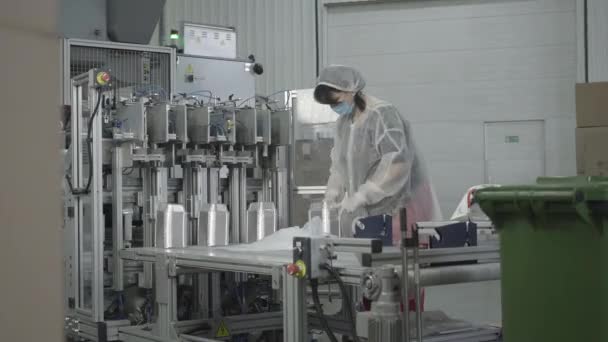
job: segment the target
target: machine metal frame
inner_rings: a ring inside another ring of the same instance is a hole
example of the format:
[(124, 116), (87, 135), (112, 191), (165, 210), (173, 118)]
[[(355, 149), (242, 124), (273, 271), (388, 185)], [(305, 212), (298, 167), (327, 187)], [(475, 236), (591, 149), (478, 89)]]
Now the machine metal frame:
[[(101, 115), (96, 115), (92, 122), (91, 145), (92, 154), (89, 161), (92, 165), (93, 174), (87, 175), (92, 179), (89, 193), (85, 195), (75, 195), (73, 228), (76, 235), (74, 241), (75, 258), (74, 263), (78, 268), (78, 272), (73, 272), (73, 284), (76, 284), (75, 303), (76, 312), (83, 317), (89, 318), (94, 322), (103, 321), (103, 229), (102, 205), (101, 152)], [(72, 79), (72, 101), (75, 105), (72, 114), (72, 121), (74, 125), (73, 135), (72, 161), (72, 183), (75, 188), (84, 188), (85, 184), (83, 172), (84, 167), (81, 136), (85, 135), (83, 127), (83, 89), (88, 87), (88, 109), (92, 112), (100, 96), (94, 87), (95, 72), (91, 71)], [(90, 252), (91, 268), (91, 302), (90, 308), (86, 307), (85, 300), (84, 277), (87, 272), (83, 267), (86, 252)], [(86, 236), (85, 227), (89, 226), (92, 250), (85, 251)], [(89, 204), (89, 213), (92, 225), (85, 221), (85, 202)]]
[[(259, 331), (261, 327), (251, 323), (263, 317), (274, 320), (263, 325), (268, 329), (283, 329), (284, 341), (297, 342), (307, 341), (310, 328), (320, 328), (318, 317), (308, 312), (306, 301), (306, 285), (305, 281), (287, 273), (286, 265), (291, 261), (291, 251), (244, 252), (228, 247), (220, 247), (190, 248), (173, 249), (146, 248), (128, 249), (120, 251), (120, 257), (127, 260), (135, 260), (156, 265), (156, 270), (163, 275), (156, 278), (156, 286), (171, 289), (181, 268), (186, 272), (228, 272), (257, 274), (271, 276), (273, 288), (282, 290), (283, 312), (264, 314), (269, 316), (248, 315), (183, 322), (177, 322), (171, 315), (170, 302), (175, 302), (174, 292), (161, 290), (162, 298), (156, 298), (164, 304), (163, 313), (157, 322), (163, 327), (133, 327), (120, 329), (120, 335), (123, 340), (131, 342), (150, 341), (214, 341), (206, 337), (193, 336), (182, 332), (184, 327), (200, 326), (206, 323), (213, 327), (220, 320), (230, 321), (229, 326), (238, 326), (235, 331), (246, 332), (249, 326), (254, 331)], [(433, 260), (477, 260), (482, 263), (475, 265), (459, 265), (420, 269), (418, 286), (433, 286), (500, 279), (500, 266), (497, 260), (498, 246), (487, 247), (469, 247), (468, 254), (457, 252), (458, 248), (451, 249), (443, 253), (443, 259), (434, 256), (435, 250), (419, 250), (420, 256), (418, 263), (429, 260), (426, 256), (433, 256)], [(343, 241), (351, 252), (343, 255), (336, 260), (334, 265), (339, 271), (341, 277), (347, 285), (359, 287), (364, 276), (386, 265), (398, 265), (401, 261), (383, 257), (384, 252), (379, 254), (372, 254), (384, 261), (376, 261), (374, 266), (365, 266), (363, 260), (368, 260), (364, 239), (355, 245), (349, 244), (353, 239), (336, 239), (336, 243)], [(473, 341), (491, 341), (490, 337), (498, 335), (499, 329), (486, 328), (468, 335)], [(348, 323), (342, 319), (334, 319), (330, 321), (336, 332), (348, 333)], [(413, 285), (415, 281), (415, 273), (411, 269), (408, 275), (409, 282)], [(400, 267), (395, 267), (398, 276), (403, 273)], [(442, 339), (433, 338), (428, 341), (442, 341)], [(476, 248), (484, 251), (477, 254)], [(453, 252), (457, 256), (450, 256)]]
[[(103, 275), (104, 249), (103, 193), (102, 166), (103, 160), (102, 115), (97, 115), (92, 122), (91, 145), (93, 172), (90, 193), (71, 196), (67, 200), (73, 202), (68, 206), (74, 209), (68, 210), (68, 216), (74, 216), (72, 221), (66, 228), (66, 276), (67, 293), (73, 294), (74, 303), (66, 295), (66, 333), (70, 336), (82, 336), (94, 341), (117, 340), (119, 327), (131, 325), (128, 320), (118, 320), (108, 321), (104, 320), (104, 292)], [(71, 48), (80, 47), (118, 50), (128, 52), (147, 52), (167, 55), (169, 69), (167, 77), (169, 83), (168, 98), (172, 96), (175, 80), (175, 50), (171, 48), (77, 39), (61, 39), (63, 60), (61, 66), (63, 77), (61, 88), (63, 105), (71, 106), (70, 117), (72, 129), (72, 153), (70, 157), (72, 166), (71, 178), (74, 188), (82, 188), (84, 184), (83, 159), (86, 142), (79, 138), (86, 135), (86, 122), (82, 114), (86, 107), (92, 112), (96, 104), (98, 93), (93, 86), (95, 82), (92, 70), (77, 76), (71, 77)], [(84, 294), (82, 287), (83, 278), (86, 273), (90, 274), (92, 284), (91, 289), (92, 295), (90, 307), (85, 307), (80, 303)], [(92, 235), (92, 241), (86, 241), (86, 246), (91, 246), (91, 251), (85, 258), (81, 252), (84, 245), (83, 237), (85, 230)], [(113, 148), (113, 165), (115, 172), (121, 165), (120, 146)], [(114, 177), (113, 188), (122, 192), (122, 177)], [(122, 196), (112, 197), (113, 208), (122, 208)], [(114, 220), (113, 228), (114, 236), (122, 230), (122, 221)], [(123, 272), (115, 272), (113, 282), (118, 285), (122, 280)], [(118, 239), (114, 239), (113, 251), (118, 251), (124, 247)], [(91, 269), (85, 271), (82, 265), (89, 259)], [(123, 269), (122, 260), (115, 258), (118, 268)], [(82, 97), (88, 93), (87, 103), (82, 103)], [(114, 212), (113, 216), (122, 218), (122, 213)], [(85, 218), (90, 218), (92, 224), (85, 223)], [(87, 205), (89, 210), (84, 210)]]
[[(176, 57), (175, 49), (168, 47), (153, 46), (145, 45), (122, 43), (69, 38), (67, 39), (61, 39), (63, 59), (62, 65), (63, 83), (62, 87), (63, 91), (63, 103), (68, 106), (71, 102), (71, 98), (70, 91), (71, 85), (70, 64), (71, 48), (75, 46), (96, 48), (115, 49), (130, 51), (138, 51), (168, 54), (171, 61), (175, 61)], [(168, 90), (170, 99), (174, 93), (175, 83), (175, 63), (170, 63), (170, 77), (169, 75), (170, 89)]]

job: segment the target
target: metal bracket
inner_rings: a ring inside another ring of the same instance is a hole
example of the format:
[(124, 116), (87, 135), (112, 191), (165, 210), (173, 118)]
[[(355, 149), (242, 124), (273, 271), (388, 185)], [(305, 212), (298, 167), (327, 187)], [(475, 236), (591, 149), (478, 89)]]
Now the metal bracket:
[(113, 135), (113, 139), (115, 143), (119, 144), (127, 142), (131, 142), (135, 140), (135, 138), (134, 133), (130, 132), (114, 132)]
[(168, 256), (167, 259), (167, 266), (168, 276), (171, 277), (176, 277), (177, 275), (177, 269), (176, 258), (173, 256)]
[(281, 287), (282, 271), (283, 267), (273, 267), (271, 272), (272, 282), (272, 289), (275, 290), (279, 290)]
[(152, 154), (134, 153), (132, 157), (133, 161), (139, 162), (142, 163), (159, 162), (161, 163), (165, 161), (165, 155), (161, 154)]

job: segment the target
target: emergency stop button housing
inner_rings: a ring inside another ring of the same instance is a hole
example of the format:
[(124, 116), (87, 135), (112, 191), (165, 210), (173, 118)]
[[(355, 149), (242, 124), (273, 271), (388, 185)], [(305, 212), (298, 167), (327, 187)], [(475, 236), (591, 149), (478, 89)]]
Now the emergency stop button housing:
[(96, 69), (94, 75), (95, 88), (100, 89), (106, 89), (111, 88), (113, 79), (110, 69)]

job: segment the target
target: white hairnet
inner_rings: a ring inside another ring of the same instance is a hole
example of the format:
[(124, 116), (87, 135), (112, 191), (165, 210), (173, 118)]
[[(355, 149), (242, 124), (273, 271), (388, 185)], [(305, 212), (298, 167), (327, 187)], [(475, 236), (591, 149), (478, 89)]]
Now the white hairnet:
[[(327, 186), (326, 199), (329, 202), (339, 203), (344, 196), (354, 198), (358, 210), (352, 214), (351, 218), (393, 213), (399, 208), (406, 207), (423, 186), (430, 188), (430, 182), (422, 161), (415, 147), (408, 123), (401, 116), (394, 106), (370, 96), (365, 96), (366, 109), (362, 116), (354, 122), (348, 117), (339, 117), (336, 127), (337, 131), (331, 155), (332, 164), (330, 170), (330, 175)], [(420, 205), (427, 207), (427, 212), (435, 213), (426, 220), (442, 218), (434, 192), (428, 195), (433, 198)], [(342, 228), (343, 237), (347, 232)], [(347, 202), (352, 205), (352, 200)]]
[(366, 83), (363, 77), (359, 71), (351, 67), (339, 65), (331, 65), (321, 70), (318, 80), (317, 85), (326, 85), (339, 90), (347, 92), (357, 92), (363, 89)]

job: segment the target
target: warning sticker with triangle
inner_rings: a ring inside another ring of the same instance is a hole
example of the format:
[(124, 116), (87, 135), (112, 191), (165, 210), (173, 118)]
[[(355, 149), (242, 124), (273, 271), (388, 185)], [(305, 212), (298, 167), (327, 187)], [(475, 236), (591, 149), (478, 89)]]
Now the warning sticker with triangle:
[(229, 337), (230, 335), (230, 333), (224, 321), (220, 321), (220, 323), (218, 326), (215, 337)]

